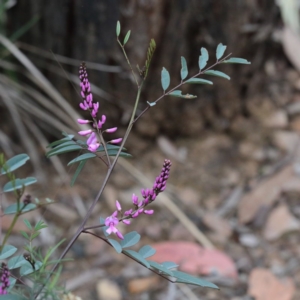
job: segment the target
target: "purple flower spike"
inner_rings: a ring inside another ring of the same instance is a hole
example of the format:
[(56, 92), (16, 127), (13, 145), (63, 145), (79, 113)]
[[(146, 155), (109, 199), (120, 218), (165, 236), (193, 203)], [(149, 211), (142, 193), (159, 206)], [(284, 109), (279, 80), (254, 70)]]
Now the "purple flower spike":
[(6, 264), (4, 263), (2, 263), (1, 268), (1, 282), (0, 291), (0, 295), (6, 295), (8, 293), (7, 290), (7, 289), (10, 285), (9, 279), (10, 273), (10, 272)]
[(153, 189), (156, 195), (165, 190), (166, 186), (167, 178), (168, 180), (171, 165), (171, 161), (166, 159), (165, 159), (163, 167), (160, 174), (155, 180), (153, 187)]

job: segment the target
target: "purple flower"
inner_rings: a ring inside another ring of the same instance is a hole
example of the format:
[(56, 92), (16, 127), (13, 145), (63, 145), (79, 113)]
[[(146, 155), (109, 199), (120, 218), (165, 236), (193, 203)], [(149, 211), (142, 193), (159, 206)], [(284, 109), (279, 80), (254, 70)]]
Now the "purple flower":
[(116, 200), (116, 207), (119, 212), (120, 210), (121, 212), (122, 208), (118, 200)]
[(123, 139), (121, 138), (117, 138), (119, 139), (114, 139), (109, 142), (109, 143), (113, 144), (117, 144), (121, 142), (122, 142)]
[[(171, 166), (171, 161), (166, 159), (165, 159), (163, 167), (160, 174), (156, 179), (153, 186), (153, 190), (155, 194), (156, 195), (158, 195), (160, 193), (165, 190), (166, 186), (167, 179), (168, 179)], [(152, 201), (156, 198), (154, 196), (154, 198)], [(151, 196), (153, 197), (153, 193)]]
[(121, 233), (116, 227), (116, 226), (119, 222), (118, 218), (116, 217), (118, 213), (116, 210), (111, 216), (107, 217), (105, 221), (105, 225), (109, 227), (108, 228), (106, 231), (108, 234), (115, 233), (120, 239), (124, 239), (123, 235)]
[(7, 289), (10, 285), (9, 278), (10, 272), (6, 264), (4, 263), (2, 263), (1, 268), (2, 266), (0, 278), (1, 279), (0, 294), (0, 295), (4, 295), (8, 293), (7, 290)]

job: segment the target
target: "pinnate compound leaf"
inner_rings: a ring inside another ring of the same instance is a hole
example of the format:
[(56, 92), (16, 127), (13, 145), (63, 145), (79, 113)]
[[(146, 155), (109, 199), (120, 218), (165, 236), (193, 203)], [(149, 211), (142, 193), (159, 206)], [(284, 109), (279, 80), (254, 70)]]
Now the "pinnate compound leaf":
[(139, 242), (141, 236), (135, 231), (131, 232), (130, 232), (125, 235), (124, 234), (124, 239), (120, 243), (123, 249), (124, 248), (130, 247), (134, 245)]
[(227, 47), (228, 46), (226, 46), (221, 43), (217, 46), (216, 53), (216, 57), (218, 61), (224, 54)]
[(173, 272), (166, 268), (162, 265), (157, 263), (158, 262), (150, 261), (148, 259), (148, 261), (152, 268), (153, 268), (160, 271), (160, 273), (167, 274), (165, 275), (173, 276)]
[(131, 30), (129, 30), (126, 35), (124, 39), (123, 45), (126, 46), (124, 45), (128, 42), (131, 32)]
[(216, 289), (220, 289), (216, 285), (210, 282), (205, 280), (188, 274), (180, 271), (172, 271), (174, 277), (177, 278), (177, 283), (183, 283), (195, 285), (203, 287), (206, 287)]
[(121, 25), (119, 21), (117, 21), (116, 29), (116, 33), (117, 37), (119, 37), (121, 28)]
[(18, 255), (20, 256), (11, 257), (13, 258), (9, 259), (8, 263), (7, 264), (9, 270), (13, 269), (18, 268), (27, 263), (28, 263), (23, 256), (24, 255)]
[(170, 269), (177, 268), (179, 265), (173, 262), (166, 261), (166, 262), (161, 263), (161, 266), (162, 264), (165, 268)]
[(86, 153), (79, 156), (72, 160), (67, 164), (68, 166), (74, 163), (86, 160), (93, 158), (97, 156), (96, 154), (92, 153), (88, 152), (90, 153)]
[(239, 58), (232, 57), (227, 60), (224, 60), (222, 63), (240, 64), (250, 64), (252, 63), (246, 60), (247, 59)]
[(123, 250), (123, 254), (124, 253), (133, 258), (137, 261), (143, 265), (148, 268), (150, 268), (150, 266), (149, 262), (138, 253), (136, 251), (130, 250)]
[(3, 188), (3, 192), (8, 192), (13, 191), (17, 189), (21, 189), (24, 186), (28, 186), (32, 184), (37, 182), (36, 178), (32, 177), (28, 177), (24, 179), (16, 179), (5, 184)]
[(13, 157), (7, 161), (6, 160), (5, 167), (1, 169), (0, 174), (6, 174), (7, 172), (11, 172), (17, 169), (26, 163), (26, 161), (30, 159), (28, 155), (26, 154), (20, 154)]
[(149, 245), (146, 245), (142, 247), (138, 252), (141, 256), (142, 254), (142, 257), (147, 258), (155, 254), (156, 252), (156, 250)]
[(86, 164), (87, 160), (84, 160), (80, 162), (72, 178), (71, 183), (70, 185), (72, 186), (74, 185), (76, 180), (84, 166)]
[(183, 80), (187, 77), (188, 73), (187, 62), (186, 64), (186, 60), (182, 55), (181, 60), (181, 66), (182, 64), (181, 73), (181, 79)]
[(119, 242), (113, 239), (108, 239), (109, 242), (116, 251), (117, 253), (121, 253), (122, 251), (122, 247)]
[(199, 68), (201, 71), (204, 67), (205, 68), (206, 65), (209, 58), (209, 55), (207, 49), (202, 47), (201, 50), (201, 55), (199, 57)]
[(197, 96), (188, 94), (184, 95), (182, 95), (182, 91), (180, 90), (176, 90), (174, 91), (167, 95), (169, 95), (175, 97), (177, 97), (187, 99), (192, 99), (197, 98)]
[(4, 245), (4, 246), (1, 252), (0, 253), (0, 260), (6, 259), (7, 258), (13, 255), (17, 250), (17, 248), (11, 245)]
[(226, 74), (220, 71), (214, 70), (207, 70), (209, 71), (205, 71), (204, 74), (206, 75), (210, 75), (224, 78), (230, 80), (230, 77)]
[[(23, 203), (20, 203), (19, 208), (19, 212), (22, 213), (30, 211), (36, 209), (36, 204), (32, 203), (30, 203), (25, 206), (24, 205)], [(6, 215), (12, 214), (16, 214), (18, 212), (18, 208), (16, 203), (5, 208), (4, 213)]]
[(170, 84), (170, 76), (168, 71), (164, 68), (163, 67), (161, 74), (161, 82), (163, 90), (166, 91), (168, 88)]
[(186, 83), (193, 84), (206, 84), (213, 85), (213, 82), (208, 80), (197, 78), (192, 78), (188, 80), (187, 79)]

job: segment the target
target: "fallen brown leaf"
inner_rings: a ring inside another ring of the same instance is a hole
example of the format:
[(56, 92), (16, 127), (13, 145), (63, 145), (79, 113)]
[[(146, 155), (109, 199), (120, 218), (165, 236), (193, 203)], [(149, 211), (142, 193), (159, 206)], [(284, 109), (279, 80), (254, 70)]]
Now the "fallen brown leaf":
[(295, 292), (295, 287), (293, 282), (291, 278), (287, 278), (281, 281), (276, 278), (269, 270), (261, 268), (256, 268), (252, 270), (250, 275), (249, 282), (248, 294), (253, 297), (257, 300), (291, 300)]
[(287, 205), (283, 204), (273, 210), (270, 215), (268, 219), (265, 227), (263, 233), (265, 238), (270, 241), (275, 240), (285, 233), (296, 230), (300, 230), (300, 222), (290, 213), (288, 208)]

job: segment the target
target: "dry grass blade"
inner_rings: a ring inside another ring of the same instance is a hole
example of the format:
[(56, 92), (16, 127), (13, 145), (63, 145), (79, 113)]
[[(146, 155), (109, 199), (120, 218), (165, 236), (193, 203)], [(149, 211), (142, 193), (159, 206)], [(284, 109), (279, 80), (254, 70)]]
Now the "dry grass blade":
[[(50, 52), (34, 46), (26, 44), (27, 43), (18, 42), (17, 44), (20, 48), (30, 52), (36, 55), (46, 58), (58, 61), (58, 62), (78, 67), (82, 61), (75, 59), (69, 58), (61, 55), (50, 53)], [(86, 62), (86, 64), (87, 68), (91, 70), (95, 70), (104, 72), (117, 73), (121, 72), (123, 70), (118, 66), (112, 66), (96, 63), (90, 62)]]
[[(35, 80), (36, 84), (50, 96), (56, 103), (60, 107), (69, 115), (73, 116), (75, 119), (80, 118), (80, 115), (76, 111), (60, 94), (45, 77), (34, 65), (14, 44), (10, 42), (10, 40), (0, 34), (0, 43), (8, 49), (11, 53), (13, 55), (22, 63), (31, 74)], [(77, 124), (74, 120), (74, 124), (78, 125)]]

